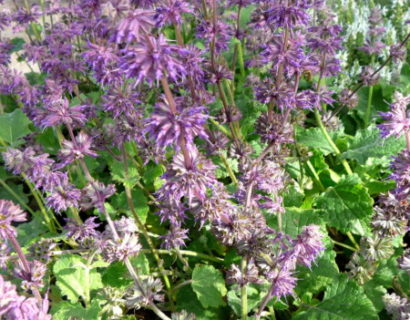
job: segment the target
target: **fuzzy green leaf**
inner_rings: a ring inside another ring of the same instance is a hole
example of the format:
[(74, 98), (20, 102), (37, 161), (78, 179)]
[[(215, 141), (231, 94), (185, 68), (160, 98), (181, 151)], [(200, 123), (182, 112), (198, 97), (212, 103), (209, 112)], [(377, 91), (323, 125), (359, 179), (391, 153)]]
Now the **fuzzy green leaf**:
[(26, 116), (20, 109), (17, 109), (12, 112), (0, 115), (0, 138), (11, 145), (17, 145), (21, 142), (21, 138), (29, 134), (32, 131), (27, 127), (31, 122)]
[(297, 135), (297, 142), (304, 145), (308, 147), (319, 149), (325, 155), (327, 155), (334, 152), (333, 148), (332, 147), (323, 135), (319, 128), (309, 128), (311, 129), (302, 130), (298, 130)]
[(358, 131), (351, 144), (349, 150), (343, 153), (342, 157), (346, 159), (353, 159), (357, 161), (361, 164), (365, 164), (369, 158), (380, 158), (385, 157), (387, 162), (386, 165), (391, 161), (390, 157), (398, 153), (405, 148), (405, 141), (404, 137), (399, 138), (395, 137), (391, 137), (386, 139), (382, 138), (378, 129), (374, 127), (370, 127), (364, 130)]
[(98, 301), (93, 301), (89, 307), (85, 309), (81, 305), (77, 304), (72, 304), (66, 301), (63, 301), (52, 307), (51, 312), (53, 316), (53, 320), (65, 320), (69, 319), (76, 320), (97, 320), (102, 319), (98, 315), (101, 310), (100, 305), (99, 307)]
[(77, 302), (80, 296), (85, 302), (90, 302), (90, 294), (91, 290), (102, 288), (103, 286), (100, 273), (98, 273), (97, 268), (103, 266), (105, 264), (97, 261), (88, 266), (87, 260), (77, 255), (64, 255), (56, 262), (53, 268), (53, 272), (56, 277), (56, 284), (60, 289), (63, 295), (66, 295), (71, 302)]
[(208, 265), (197, 265), (193, 271), (192, 278), (192, 288), (196, 294), (198, 299), (203, 307), (217, 307), (225, 304), (222, 298), (226, 295), (227, 291), (223, 277), (221, 272), (212, 266)]
[(295, 315), (292, 319), (297, 320), (350, 320), (374, 320), (378, 319), (377, 312), (372, 303), (365, 294), (363, 288), (353, 281), (348, 279), (346, 275), (340, 275), (339, 279), (335, 279), (327, 289), (324, 296), (323, 301), (316, 305), (306, 306), (307, 310)]
[(343, 176), (335, 187), (329, 187), (326, 191), (319, 196), (316, 201), (316, 207), (322, 210), (322, 215), (327, 223), (327, 224), (336, 228), (343, 232), (352, 231), (360, 234), (361, 232), (356, 226), (357, 222), (365, 223), (369, 222), (373, 211), (373, 200), (370, 196), (357, 175)]

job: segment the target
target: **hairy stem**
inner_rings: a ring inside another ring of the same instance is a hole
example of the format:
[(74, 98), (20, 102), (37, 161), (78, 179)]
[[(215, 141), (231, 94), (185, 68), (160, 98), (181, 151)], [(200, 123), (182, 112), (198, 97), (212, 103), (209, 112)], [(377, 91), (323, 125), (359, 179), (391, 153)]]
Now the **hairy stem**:
[[(243, 284), (241, 287), (241, 320), (247, 320), (248, 310), (247, 288), (247, 284)], [(247, 258), (243, 257), (241, 263), (241, 268), (242, 274), (245, 274), (246, 272), (247, 262)]]
[[(9, 232), (7, 232), (7, 236), (16, 252), (22, 264), (24, 270), (27, 274), (31, 274), (31, 269), (29, 263), (24, 254), (18, 242), (13, 233)], [(34, 295), (38, 302), (39, 307), (42, 308), (42, 298), (38, 289), (39, 288), (33, 288), (32, 290)]]
[[(322, 121), (321, 116), (318, 110), (319, 109), (315, 109), (315, 117), (318, 125), (323, 135), (328, 142), (329, 144), (337, 155), (340, 155), (341, 153), (339, 149), (333, 141), (328, 132)], [(342, 159), (342, 164), (345, 169), (346, 173), (349, 175), (353, 174), (353, 173), (348, 163), (345, 159)]]

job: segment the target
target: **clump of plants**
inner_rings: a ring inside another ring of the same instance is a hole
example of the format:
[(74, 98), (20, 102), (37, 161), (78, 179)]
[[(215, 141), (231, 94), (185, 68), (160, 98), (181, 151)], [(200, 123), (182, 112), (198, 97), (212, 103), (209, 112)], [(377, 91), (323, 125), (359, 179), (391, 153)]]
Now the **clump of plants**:
[(408, 319), (410, 315), (410, 257), (407, 246), (410, 186), (410, 84), (409, 46), (410, 16), (408, 5), (399, 1), (251, 0), (90, 0), (40, 1), (1, 7), (0, 14), (0, 251), (0, 318), (37, 320), (160, 319), (166, 320), (221, 319)]

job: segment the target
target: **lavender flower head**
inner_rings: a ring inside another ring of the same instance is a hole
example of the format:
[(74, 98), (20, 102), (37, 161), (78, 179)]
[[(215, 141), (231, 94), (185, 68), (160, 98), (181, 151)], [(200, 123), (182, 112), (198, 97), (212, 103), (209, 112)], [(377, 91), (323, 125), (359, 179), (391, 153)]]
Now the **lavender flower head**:
[(66, 234), (67, 236), (72, 238), (75, 240), (81, 241), (87, 238), (92, 237), (97, 238), (101, 235), (100, 234), (96, 229), (100, 224), (99, 224), (94, 221), (98, 218), (96, 217), (89, 217), (81, 224), (79, 224), (73, 220), (67, 218), (67, 222), (65, 226)]
[(173, 113), (166, 103), (157, 103), (156, 108), (146, 123), (146, 130), (156, 142), (158, 146), (164, 148), (168, 146), (177, 146), (182, 139), (185, 139), (188, 144), (192, 144), (195, 137), (198, 136), (206, 139), (207, 137), (204, 127), (209, 116), (205, 113), (206, 108), (202, 106), (194, 107), (187, 107), (185, 108), (179, 104), (177, 104), (177, 113)]
[(86, 156), (97, 157), (97, 154), (91, 149), (93, 142), (91, 137), (84, 132), (80, 132), (75, 138), (75, 141), (63, 140), (59, 156), (61, 160), (63, 165), (66, 165), (71, 163), (78, 159), (82, 159)]
[(151, 10), (135, 9), (126, 17), (121, 20), (116, 28), (117, 30), (115, 37), (115, 42), (120, 43), (124, 42), (129, 43), (135, 41), (139, 41), (146, 35), (148, 35), (155, 24), (154, 17), (155, 12)]
[(191, 6), (187, 1), (183, 0), (169, 0), (167, 1), (163, 1), (162, 5), (158, 6), (156, 9), (155, 19), (157, 23), (157, 26), (161, 27), (165, 25), (181, 25), (182, 23), (183, 14), (190, 13), (194, 12)]
[(157, 38), (150, 36), (145, 37), (144, 41), (138, 43), (134, 46), (123, 50), (123, 56), (120, 65), (120, 69), (124, 71), (127, 77), (134, 79), (136, 85), (144, 80), (151, 84), (165, 77), (168, 77), (175, 81), (185, 77), (186, 73), (186, 69), (178, 59), (178, 55), (181, 54), (181, 50), (178, 46), (168, 43), (168, 41), (162, 34)]
[(386, 138), (390, 136), (394, 135), (398, 137), (406, 133), (410, 128), (410, 120), (407, 109), (407, 105), (410, 104), (410, 96), (404, 97), (400, 92), (396, 92), (394, 97), (395, 101), (390, 106), (391, 110), (388, 112), (384, 112), (380, 113), (385, 123), (378, 125), (382, 136)]
[(0, 200), (0, 235), (3, 239), (7, 239), (11, 235), (16, 236), (16, 232), (12, 225), (13, 222), (22, 222), (27, 221), (26, 214), (19, 206), (14, 204), (12, 201), (4, 200)]

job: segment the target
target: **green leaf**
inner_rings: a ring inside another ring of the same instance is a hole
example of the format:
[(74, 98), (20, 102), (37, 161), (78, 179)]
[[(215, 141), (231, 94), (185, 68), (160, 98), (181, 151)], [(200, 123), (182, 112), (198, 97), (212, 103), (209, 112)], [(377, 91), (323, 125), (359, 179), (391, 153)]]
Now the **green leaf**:
[(323, 255), (318, 258), (310, 269), (306, 267), (298, 267), (298, 278), (300, 279), (297, 284), (296, 291), (300, 297), (306, 300), (310, 300), (314, 294), (316, 294), (325, 289), (339, 276), (339, 270), (335, 261), (336, 253), (330, 249), (325, 251)]
[[(303, 227), (312, 224), (320, 225), (324, 223), (323, 222), (319, 214), (318, 210), (312, 209), (304, 209), (292, 207), (290, 208), (286, 208), (286, 212), (282, 218), (282, 231), (290, 236), (295, 237), (301, 232)], [(274, 228), (278, 228), (276, 216), (270, 215), (268, 218), (268, 225)]]
[(372, 303), (365, 294), (363, 289), (355, 282), (348, 279), (346, 275), (340, 275), (338, 279), (332, 282), (325, 292), (323, 301), (316, 305), (307, 306), (307, 310), (295, 315), (292, 319), (297, 320), (347, 320), (345, 319), (354, 320), (374, 320), (379, 319), (376, 311)]
[(185, 310), (196, 315), (196, 320), (225, 320), (229, 318), (225, 311), (225, 308), (204, 308), (198, 300), (196, 295), (190, 286), (184, 286), (178, 291), (176, 300), (177, 306), (177, 311)]
[(353, 159), (357, 161), (361, 164), (365, 164), (369, 158), (379, 158), (386, 157), (387, 162), (386, 165), (391, 161), (390, 157), (397, 154), (405, 148), (405, 141), (404, 137), (399, 138), (395, 137), (391, 137), (386, 139), (382, 138), (378, 129), (374, 127), (370, 127), (366, 129), (358, 131), (351, 144), (349, 150), (343, 153), (342, 156), (345, 159)]
[(124, 164), (123, 162), (114, 160), (110, 163), (109, 164), (110, 169), (112, 178), (116, 181), (125, 185), (131, 188), (134, 187), (140, 178), (140, 176), (138, 170), (134, 164), (130, 161), (129, 160), (128, 167), (128, 177), (126, 177), (125, 171)]
[(304, 145), (308, 147), (315, 148), (319, 149), (325, 155), (327, 155), (334, 152), (333, 148), (332, 147), (323, 135), (319, 128), (309, 128), (311, 129), (302, 130), (298, 130), (297, 135), (297, 142)]
[(56, 277), (56, 284), (60, 289), (63, 295), (66, 295), (71, 302), (77, 302), (80, 296), (87, 304), (90, 300), (90, 292), (93, 290), (102, 288), (103, 286), (100, 273), (96, 269), (105, 265), (104, 263), (97, 261), (89, 265), (86, 259), (76, 255), (64, 255), (57, 260), (53, 268), (53, 272)]
[(208, 265), (196, 265), (193, 271), (192, 278), (192, 288), (196, 294), (198, 299), (202, 305), (202, 306), (206, 308), (211, 307), (217, 307), (225, 304), (222, 298), (226, 295), (227, 291), (223, 277), (221, 272), (212, 266)]
[(98, 315), (101, 310), (98, 301), (93, 301), (89, 307), (85, 309), (81, 305), (77, 304), (72, 304), (66, 301), (62, 301), (52, 307), (51, 312), (53, 316), (53, 320), (99, 320), (100, 318)]
[[(135, 188), (133, 188), (132, 192), (132, 198), (135, 209), (141, 221), (145, 224), (149, 210), (148, 202), (143, 190)], [(127, 202), (125, 191), (113, 196), (112, 204), (116, 209), (127, 214), (128, 216), (132, 217), (132, 214)]]
[(327, 223), (343, 232), (352, 231), (355, 229), (358, 234), (357, 228), (354, 228), (357, 222), (368, 223), (372, 215), (373, 200), (366, 189), (362, 184), (358, 176), (355, 174), (353, 175), (342, 177), (338, 184), (334, 187), (330, 187), (316, 199), (316, 207), (322, 210), (322, 215)]
[(12, 112), (0, 115), (0, 138), (11, 145), (15, 146), (21, 143), (21, 139), (30, 133), (32, 131), (27, 127), (31, 122), (26, 116), (20, 109), (17, 109)]
[(48, 229), (44, 223), (43, 219), (35, 215), (30, 222), (20, 224), (17, 228), (17, 238), (21, 246), (26, 246), (37, 241), (41, 235), (47, 234)]
[[(133, 281), (125, 265), (121, 262), (114, 262), (108, 267), (103, 274), (102, 279), (103, 284), (106, 285), (117, 288), (123, 288), (127, 287), (133, 283)], [(139, 254), (138, 256), (130, 259), (131, 262), (140, 275), (147, 275), (150, 273), (149, 262), (144, 254)]]
[(25, 45), (25, 41), (24, 39), (19, 37), (14, 37), (16, 38), (11, 39), (11, 41), (10, 41), (13, 46), (11, 53), (13, 52), (17, 52), (23, 49), (24, 43)]

